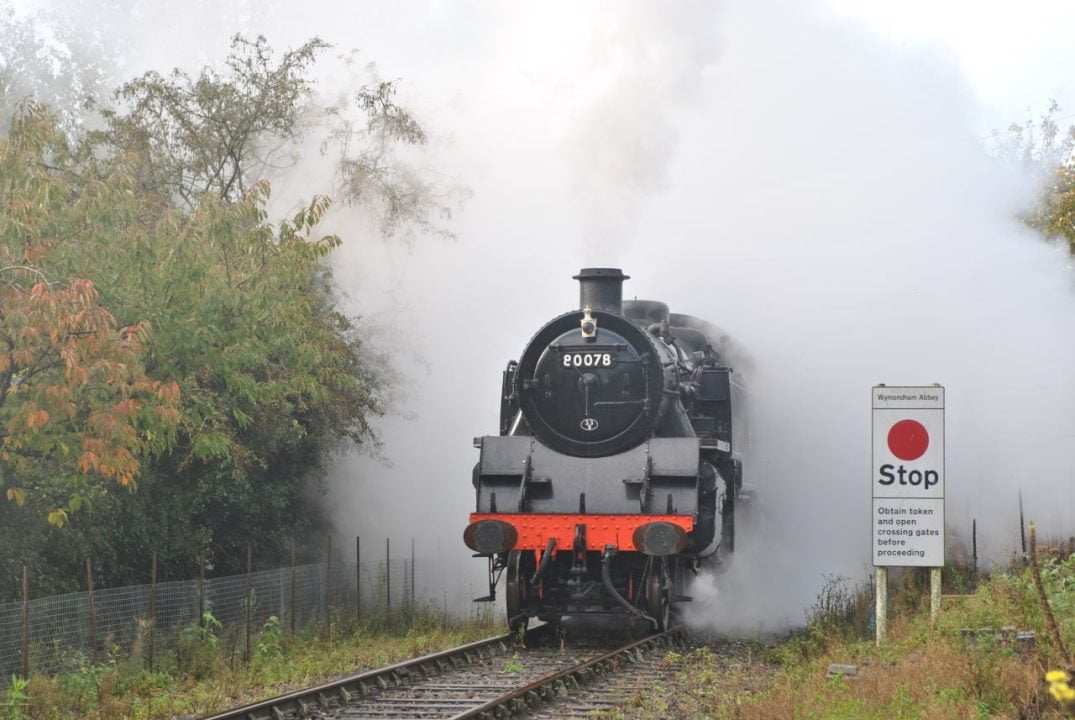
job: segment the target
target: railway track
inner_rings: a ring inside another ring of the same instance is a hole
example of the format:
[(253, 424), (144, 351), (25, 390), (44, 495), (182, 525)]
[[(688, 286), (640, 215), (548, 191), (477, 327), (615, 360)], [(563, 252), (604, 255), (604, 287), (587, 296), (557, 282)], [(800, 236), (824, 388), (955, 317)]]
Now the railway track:
[(680, 671), (678, 665), (665, 663), (666, 652), (649, 652), (630, 659), (630, 670), (605, 674), (602, 678), (552, 702), (533, 708), (526, 716), (532, 720), (592, 720), (595, 712), (615, 710), (624, 706), (624, 702), (639, 691), (659, 687), (670, 687), (673, 676)]
[[(546, 625), (528, 631), (523, 647), (517, 646), (514, 635), (503, 635), (377, 669), (210, 716), (202, 720), (297, 720), (305, 718), (331, 718), (335, 720), (362, 720), (394, 718), (472, 718), (493, 719), (525, 714), (548, 706), (551, 701), (565, 708), (558, 717), (610, 707), (617, 692), (578, 695), (589, 683), (609, 676), (652, 673), (666, 650), (683, 641), (686, 632), (680, 627), (624, 644), (608, 640), (590, 639), (561, 646)], [(568, 699), (579, 695), (577, 703)]]

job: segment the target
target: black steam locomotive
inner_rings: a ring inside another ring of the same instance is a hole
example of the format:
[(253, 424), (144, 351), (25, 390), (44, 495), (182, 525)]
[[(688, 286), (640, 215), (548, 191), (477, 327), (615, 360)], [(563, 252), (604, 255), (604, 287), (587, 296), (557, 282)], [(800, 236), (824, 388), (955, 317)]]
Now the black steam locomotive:
[(742, 416), (742, 384), (728, 362), (734, 349), (725, 333), (701, 319), (669, 312), (666, 303), (622, 299), (623, 272), (614, 268), (585, 268), (579, 273), (581, 308), (552, 319), (531, 339), (518, 362), (510, 361), (503, 375), (499, 435), (475, 438), (481, 457), (473, 472), (478, 504), (463, 535), (466, 545), (489, 562), (489, 595), (477, 600), (494, 601), (498, 577), (506, 572), (507, 615), (513, 631), (534, 617), (554, 623), (566, 614), (625, 613), (648, 620), (662, 631), (670, 625), (674, 603), (690, 600), (683, 594), (688, 573), (696, 572), (704, 560), (719, 566), (734, 548), (736, 499), (744, 498), (740, 449), (747, 438)]

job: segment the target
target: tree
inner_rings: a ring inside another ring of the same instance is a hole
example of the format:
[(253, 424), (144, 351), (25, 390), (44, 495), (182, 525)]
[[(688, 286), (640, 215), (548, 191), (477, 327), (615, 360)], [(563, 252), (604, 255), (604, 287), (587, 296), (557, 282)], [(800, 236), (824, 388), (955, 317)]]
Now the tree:
[(1075, 253), (1075, 126), (1070, 126), (1064, 132), (1058, 118), (1060, 107), (1054, 99), (1038, 118), (1029, 118), (1020, 124), (1012, 123), (1005, 134), (994, 133), (994, 139), (998, 142), (1000, 154), (1010, 160), (1041, 172), (1043, 177), (1039, 202), (1023, 217), (1026, 223), (1049, 239), (1061, 239), (1068, 245), (1069, 251)]
[(237, 204), (207, 198), (191, 215), (172, 208), (119, 243), (116, 237), (83, 238), (78, 250), (95, 258), (93, 276), (108, 281), (108, 292), (118, 318), (146, 317), (154, 328), (145, 360), (146, 372), (158, 382), (180, 386), (180, 416), (171, 447), (142, 468), (138, 494), (112, 494), (72, 519), (72, 526), (96, 556), (113, 558), (102, 581), (119, 582), (138, 576), (149, 556), (139, 548), (154, 547), (175, 574), (195, 574), (198, 558), (207, 558), (219, 569), (239, 570), (243, 548), (253, 537), (262, 555), (281, 550), (296, 533), (318, 525), (308, 495), (319, 479), (324, 453), (340, 442), (359, 447), (374, 441), (370, 420), (381, 412), (377, 379), (366, 370), (363, 348), (353, 322), (333, 309), (327, 291), (331, 281), (321, 261), (340, 241), (334, 237), (312, 234), (328, 203), (322, 197), (275, 226), (265, 223), (263, 206), (268, 186), (259, 183)]
[(15, 119), (9, 139), (0, 141), (0, 477), (8, 499), (22, 505), (31, 494), (49, 504), (48, 521), (61, 526), (69, 513), (102, 493), (102, 479), (132, 486), (143, 459), (165, 451), (174, 437), (179, 386), (149, 379), (142, 364), (150, 327), (139, 319), (121, 326), (99, 300), (95, 284), (85, 277), (55, 271), (58, 243), (81, 243), (101, 229), (125, 198), (125, 183), (121, 177), (74, 192), (63, 176), (48, 170), (47, 161), (58, 139), (51, 124), (39, 107), (27, 105)]
[[(271, 223), (266, 211), (270, 188), (264, 176), (281, 170), (313, 128), (313, 93), (307, 70), (325, 45), (316, 39), (277, 58), (264, 40), (236, 38), (225, 72), (147, 74), (121, 87), (100, 129), (65, 140), (37, 107), (18, 121), (12, 139), (31, 131), (41, 136), (21, 167), (41, 184), (33, 198), (12, 200), (47, 248), (47, 264), (30, 270), (83, 293), (69, 313), (100, 307), (98, 338), (115, 329), (128, 373), (138, 363), (122, 390), (138, 402), (107, 405), (133, 428), (119, 437), (140, 441), (128, 450), (138, 463), (118, 478), (138, 481), (139, 492), (108, 492), (105, 485), (75, 503), (51, 499), (67, 521), (65, 542), (57, 543), (56, 531), (32, 521), (11, 503), (0, 509), (0, 556), (27, 558), (42, 576), (34, 584), (56, 591), (71, 589), (83, 552), (101, 559), (107, 585), (143, 581), (151, 546), (173, 576), (190, 576), (205, 559), (219, 571), (240, 570), (244, 545), (254, 537), (261, 557), (282, 551), (296, 535), (324, 524), (310, 498), (321, 479), (322, 462), (334, 448), (376, 446), (372, 420), (384, 411), (385, 382), (373, 369), (356, 320), (339, 313), (332, 303), (337, 288), (324, 259), (342, 240), (316, 231), (334, 193), (378, 210), (385, 235), (405, 229), (436, 231), (437, 198), (447, 196), (397, 160), (395, 145), (420, 146), (426, 135), (417, 121), (395, 102), (392, 82), (362, 87), (328, 113), (334, 124), (322, 137), (344, 159), (325, 189), (283, 219)], [(48, 485), (26, 464), (10, 476), (18, 488)], [(23, 410), (23, 423), (40, 418), (35, 407)], [(14, 566), (0, 582), (14, 590)], [(28, 323), (40, 338), (43, 316)], [(10, 230), (12, 252), (23, 235)], [(0, 174), (14, 188), (22, 177)], [(108, 465), (89, 468), (104, 478)]]
[(1029, 218), (1030, 225), (1049, 237), (1063, 239), (1067, 244), (1070, 252), (1075, 253), (1075, 163), (1070, 160), (1055, 167), (1050, 183), (1045, 186), (1041, 202)]
[[(117, 49), (107, 47), (107, 30), (86, 27), (64, 14), (37, 12), (27, 18), (16, 13), (9, 0), (0, 0), (0, 118), (5, 122), (14, 115), (19, 104), (30, 98), (51, 108), (56, 127), (70, 137), (81, 131), (87, 118), (85, 110), (91, 101), (108, 93), (106, 79), (116, 64)], [(2, 123), (0, 130), (7, 131), (7, 125)]]
[(128, 82), (115, 92), (116, 107), (102, 109), (106, 129), (90, 134), (85, 147), (90, 154), (106, 150), (111, 156), (127, 155), (141, 159), (135, 175), (144, 186), (168, 193), (180, 206), (191, 209), (208, 193), (228, 202), (238, 201), (255, 183), (285, 169), (297, 159), (297, 144), (311, 134), (319, 136), (322, 153), (338, 157), (333, 185), (322, 190), (350, 204), (365, 206), (378, 216), (383, 235), (429, 233), (451, 237), (441, 222), (451, 216), (451, 206), (467, 195), (463, 190), (438, 185), (400, 158), (398, 148), (426, 145), (427, 137), (419, 122), (396, 101), (397, 83), (373, 77), (344, 99), (331, 105), (318, 105), (314, 98), (314, 85), (308, 74), (318, 56), (331, 46), (316, 37), (277, 58), (264, 36), (250, 40), (236, 34), (223, 73), (206, 66), (195, 76), (177, 68), (166, 77), (152, 71)]
[(238, 202), (299, 134), (303, 109), (310, 98), (312, 82), (306, 74), (319, 52), (329, 46), (317, 38), (283, 54), (277, 64), (265, 38), (251, 40), (235, 35), (224, 75), (207, 66), (195, 78), (177, 68), (166, 78), (152, 71), (123, 85), (115, 94), (119, 106), (102, 110), (107, 129), (91, 134), (90, 147), (106, 146), (115, 153), (139, 158), (138, 177), (145, 186), (166, 192), (186, 208), (195, 208), (206, 193), (228, 202)]

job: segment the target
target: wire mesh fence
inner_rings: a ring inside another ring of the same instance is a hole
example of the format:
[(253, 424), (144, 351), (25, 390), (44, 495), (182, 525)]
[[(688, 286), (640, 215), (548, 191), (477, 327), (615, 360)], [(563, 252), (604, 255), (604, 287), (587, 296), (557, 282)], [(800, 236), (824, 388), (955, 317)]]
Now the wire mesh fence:
[(0, 604), (0, 671), (3, 675), (33, 673), (54, 674), (78, 670), (93, 662), (131, 660), (151, 669), (176, 664), (185, 633), (196, 632), (203, 622), (220, 623), (215, 632), (232, 658), (249, 658), (250, 643), (272, 617), (283, 632), (323, 628), (331, 617), (364, 617), (390, 609), (437, 601), (424, 586), (422, 594), (415, 591), (432, 562), (411, 559), (384, 558), (359, 564), (334, 558), (329, 562), (304, 564), (223, 577), (98, 589), (92, 593), (85, 591)]

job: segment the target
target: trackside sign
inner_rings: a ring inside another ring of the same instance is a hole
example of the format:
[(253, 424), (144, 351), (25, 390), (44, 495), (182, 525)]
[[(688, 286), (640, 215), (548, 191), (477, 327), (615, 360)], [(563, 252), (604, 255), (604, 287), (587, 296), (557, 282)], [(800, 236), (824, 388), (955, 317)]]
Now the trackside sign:
[(872, 390), (872, 430), (870, 479), (872, 490), (872, 530), (873, 564), (877, 566), (910, 566), (941, 567), (944, 563), (944, 390), (941, 386), (916, 387), (876, 386)]

